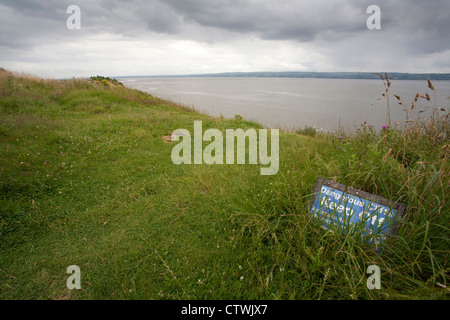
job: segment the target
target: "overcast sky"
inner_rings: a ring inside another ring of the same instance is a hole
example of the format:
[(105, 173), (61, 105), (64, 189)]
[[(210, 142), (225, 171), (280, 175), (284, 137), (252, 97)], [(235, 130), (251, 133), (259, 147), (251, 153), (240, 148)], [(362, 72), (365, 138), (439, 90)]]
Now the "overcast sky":
[[(435, 73), (450, 73), (450, 0), (444, 0), (367, 0), (221, 0), (98, 0), (0, 0), (0, 67), (13, 71), (58, 78), (70, 77), (142, 75), (160, 75), (225, 72), (282, 71), (339, 71)], [(369, 5), (378, 5), (381, 10), (381, 30), (368, 30), (366, 22), (371, 15), (366, 12)], [(78, 5), (81, 11), (81, 29), (69, 30), (65, 22), (72, 15), (66, 12), (69, 5)]]

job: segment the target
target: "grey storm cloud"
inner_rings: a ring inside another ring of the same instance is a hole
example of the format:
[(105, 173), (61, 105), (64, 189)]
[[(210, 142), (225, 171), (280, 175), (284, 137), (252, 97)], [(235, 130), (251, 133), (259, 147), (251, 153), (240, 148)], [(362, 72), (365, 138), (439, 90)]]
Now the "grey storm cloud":
[[(358, 1), (342, 0), (338, 1), (322, 0), (310, 1), (280, 0), (276, 1), (270, 0), (251, 1), (239, 0), (220, 1), (206, 0), (156, 0), (144, 1), (140, 0), (122, 1), (117, 0), (97, 1), (47, 0), (2, 0), (1, 6), (9, 9), (21, 19), (15, 22), (5, 19), (15, 27), (14, 36), (26, 37), (38, 31), (42, 34), (57, 33), (56, 23), (60, 24), (67, 16), (65, 10), (69, 4), (78, 4), (83, 11), (83, 24), (93, 32), (106, 31), (116, 33), (130, 34), (145, 29), (160, 33), (189, 35), (184, 32), (187, 25), (191, 24), (238, 33), (250, 33), (265, 39), (275, 39), (302, 41), (310, 41), (331, 30), (337, 38), (350, 37), (356, 33), (365, 32), (364, 27), (368, 16), (365, 11), (370, 4), (377, 4), (382, 8), (383, 20), (383, 27), (403, 31), (408, 38), (418, 32), (433, 37), (449, 37), (450, 6), (448, 0), (420, 1), (378, 1), (368, 0)], [(2, 18), (12, 12), (1, 12)]]
[(113, 0), (98, 1), (48, 0), (2, 0), (0, 4), (3, 8), (1, 13), (3, 34), (0, 38), (1, 43), (27, 41), (36, 37), (38, 33), (42, 36), (51, 35), (63, 35), (66, 30), (60, 27), (67, 17), (66, 9), (69, 4), (79, 5), (83, 13), (83, 26), (91, 32), (109, 32), (128, 35), (139, 34), (147, 31), (170, 34), (179, 34), (187, 38), (198, 38), (196, 34), (189, 35), (186, 31), (188, 26), (193, 24), (201, 27), (218, 29), (223, 31), (244, 34), (251, 34), (264, 39), (278, 40), (311, 41), (331, 32), (336, 40), (351, 37), (358, 33), (365, 32), (365, 24), (368, 16), (365, 11), (370, 4), (378, 4), (382, 9), (383, 28), (405, 33), (405, 38), (414, 40), (416, 37), (429, 46), (418, 46), (418, 50), (426, 52), (448, 48), (448, 44), (441, 40), (449, 39), (450, 15), (450, 6), (448, 0), (418, 1), (420, 0), (380, 1), (367, 0), (359, 1), (342, 0), (338, 1), (322, 0), (310, 1), (288, 0), (248, 0), (231, 0), (225, 1), (203, 0), (152, 0), (148, 1), (136, 0), (125, 1)]
[[(79, 48), (89, 39), (89, 50), (93, 50), (92, 38), (107, 34), (123, 41), (134, 41), (146, 43), (163, 38), (167, 41), (192, 41), (199, 44), (213, 45), (219, 43), (230, 51), (251, 55), (251, 49), (242, 45), (248, 39), (259, 39), (275, 46), (277, 42), (285, 46), (301, 47), (328, 59), (327, 67), (331, 65), (344, 70), (371, 66), (368, 62), (378, 61), (378, 65), (394, 65), (386, 62), (400, 59), (404, 68), (417, 67), (449, 70), (450, 64), (447, 52), (450, 48), (450, 1), (446, 0), (278, 0), (103, 0), (96, 1), (81, 0), (0, 0), (0, 61), (13, 61), (18, 54), (38, 48), (51, 47), (62, 55), (70, 55), (61, 47), (69, 42), (79, 43)], [(65, 27), (68, 16), (66, 10), (69, 5), (78, 5), (81, 10), (81, 30), (73, 33)], [(366, 11), (367, 7), (374, 4), (380, 6), (382, 30), (367, 30), (366, 22), (369, 15)], [(292, 64), (315, 65), (310, 61), (303, 61), (299, 58), (297, 62), (293, 60)], [(437, 61), (424, 63), (422, 57), (426, 56)], [(25, 59), (39, 61), (29, 55)], [(101, 50), (101, 41), (95, 50)], [(42, 54), (46, 50), (35, 50)], [(242, 47), (232, 47), (239, 43)]]
[(237, 0), (222, 2), (218, 2), (204, 0), (182, 1), (168, 0), (167, 3), (183, 16), (186, 21), (192, 21), (204, 26), (217, 28), (240, 33), (253, 33), (265, 39), (290, 39), (300, 41), (309, 41), (321, 32), (328, 30), (335, 30), (339, 32), (355, 32), (365, 25), (364, 7), (354, 5), (347, 1), (334, 2), (326, 1), (248, 1)]

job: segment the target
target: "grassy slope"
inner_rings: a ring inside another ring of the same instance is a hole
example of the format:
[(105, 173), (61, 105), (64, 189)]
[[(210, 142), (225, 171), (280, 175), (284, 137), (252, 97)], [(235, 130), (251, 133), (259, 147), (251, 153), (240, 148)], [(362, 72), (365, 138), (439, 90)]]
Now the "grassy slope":
[[(280, 141), (280, 170), (276, 176), (261, 176), (257, 165), (173, 165), (170, 156), (173, 145), (161, 139), (179, 127), (193, 131), (193, 120), (203, 120), (203, 128), (251, 128), (259, 125), (243, 121), (212, 118), (134, 90), (79, 80), (53, 81), (14, 75), (2, 70), (0, 79), (0, 299), (342, 299), (443, 298), (450, 292), (442, 286), (448, 285), (449, 221), (448, 191), (449, 171), (447, 161), (449, 150), (448, 141), (425, 132), (409, 138), (394, 131), (378, 134), (366, 130), (354, 137), (312, 136), (281, 132)], [(397, 237), (388, 243), (384, 254), (380, 255), (349, 237), (324, 232), (308, 213), (308, 201), (317, 176), (334, 177), (340, 182), (407, 203), (410, 207)], [(382, 290), (367, 290), (365, 269), (372, 264), (380, 265), (382, 273)], [(82, 290), (68, 290), (66, 268), (75, 264), (81, 268)]]

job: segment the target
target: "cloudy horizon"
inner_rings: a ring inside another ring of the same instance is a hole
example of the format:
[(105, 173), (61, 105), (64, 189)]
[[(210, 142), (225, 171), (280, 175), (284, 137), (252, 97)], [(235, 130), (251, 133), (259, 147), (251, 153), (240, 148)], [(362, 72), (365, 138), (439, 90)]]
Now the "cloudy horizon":
[[(209, 0), (153, 0), (109, 1), (39, 0), (0, 0), (0, 16), (2, 31), (0, 35), (0, 67), (13, 71), (58, 78), (87, 77), (98, 74), (108, 76), (151, 75), (181, 75), (205, 73), (277, 71), (356, 72), (450, 73), (450, 3), (446, 0), (422, 1), (414, 0), (386, 1), (361, 1), (243, 0), (213, 1)], [(366, 11), (370, 5), (378, 5), (381, 10), (381, 30), (368, 30), (366, 23), (370, 15)], [(71, 14), (66, 12), (70, 4), (80, 7), (81, 29), (68, 30), (66, 23)]]

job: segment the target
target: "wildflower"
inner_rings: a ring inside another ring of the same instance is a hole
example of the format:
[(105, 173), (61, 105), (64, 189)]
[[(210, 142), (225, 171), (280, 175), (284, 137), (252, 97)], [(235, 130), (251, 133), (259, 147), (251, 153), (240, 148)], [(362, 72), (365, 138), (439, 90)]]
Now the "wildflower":
[(382, 129), (385, 130), (387, 129), (388, 125), (386, 125), (386, 124), (382, 126)]
[(338, 139), (343, 139), (343, 137), (341, 136), (339, 136)]

